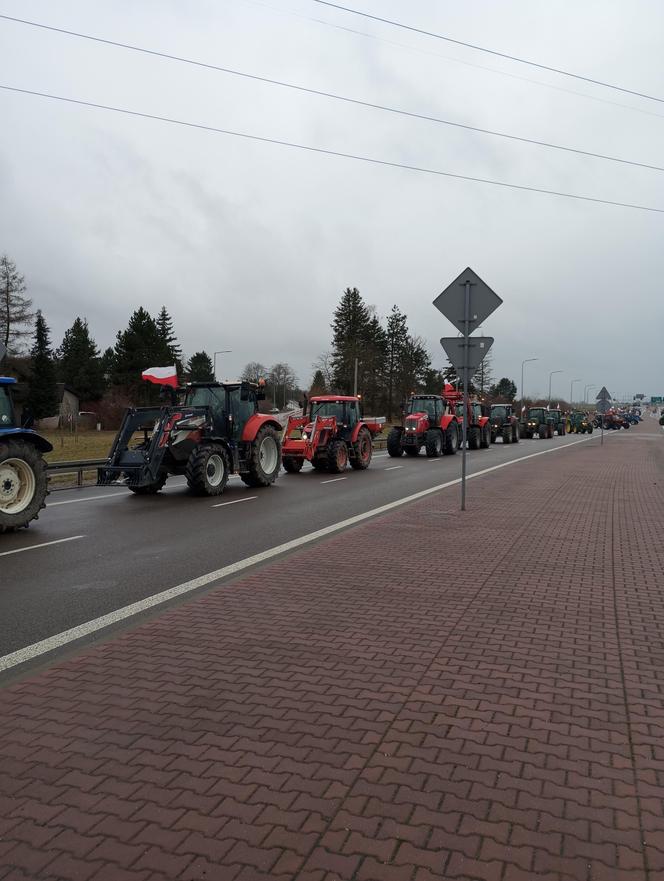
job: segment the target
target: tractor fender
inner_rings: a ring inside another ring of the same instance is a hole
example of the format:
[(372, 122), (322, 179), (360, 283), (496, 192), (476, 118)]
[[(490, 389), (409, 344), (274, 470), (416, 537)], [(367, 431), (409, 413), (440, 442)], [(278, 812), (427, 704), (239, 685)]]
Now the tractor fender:
[(441, 428), (443, 432), (448, 428), (450, 424), (459, 422), (454, 414), (444, 414), (441, 418)]
[(241, 438), (241, 442), (250, 442), (254, 441), (259, 430), (266, 425), (273, 428), (280, 434), (283, 430), (283, 426), (278, 422), (272, 418), (266, 415), (256, 413), (248, 419), (244, 427)]
[(360, 420), (353, 429), (350, 440), (350, 444), (355, 444), (358, 438), (360, 430), (367, 427), (364, 421)]
[(17, 428), (0, 431), (0, 443), (3, 439), (10, 440), (19, 440), (31, 444), (35, 447), (42, 453), (47, 453), (52, 451), (53, 447), (47, 440), (37, 433), (28, 429)]

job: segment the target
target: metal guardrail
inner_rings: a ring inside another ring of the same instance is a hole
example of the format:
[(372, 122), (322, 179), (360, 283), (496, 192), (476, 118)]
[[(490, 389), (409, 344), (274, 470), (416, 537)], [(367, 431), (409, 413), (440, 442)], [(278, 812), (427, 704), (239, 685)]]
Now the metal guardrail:
[[(52, 462), (47, 464), (47, 471), (49, 475), (60, 474), (77, 474), (76, 486), (83, 487), (83, 473), (86, 471), (92, 471), (107, 464), (108, 458), (102, 459), (60, 462)], [(52, 490), (72, 488), (67, 486), (59, 487), (53, 485)]]

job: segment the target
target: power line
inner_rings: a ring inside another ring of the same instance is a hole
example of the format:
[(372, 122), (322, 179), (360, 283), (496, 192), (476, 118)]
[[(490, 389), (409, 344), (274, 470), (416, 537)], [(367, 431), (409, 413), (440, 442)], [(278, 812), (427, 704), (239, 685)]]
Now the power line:
[(107, 45), (164, 59), (284, 88), (405, 117), (429, 122), (514, 141), (616, 163), (658, 171), (664, 171), (664, 166), (660, 166), (613, 156), (493, 130), (363, 100), (250, 73), (164, 52), (52, 26), (37, 22), (20, 19), (0, 14), (0, 19), (6, 20), (57, 33)]
[(527, 65), (558, 74), (649, 100), (664, 103), (664, 99), (644, 93), (547, 65), (467, 42), (400, 22), (388, 19), (362, 11), (334, 3), (329, 0), (312, 0), (312, 2), (331, 8), (339, 10), (426, 36), (441, 40), (512, 61)]
[(660, 208), (564, 192), (466, 175), (354, 154), (262, 136), (177, 119), (73, 98), (0, 84), (0, 89), (20, 94), (35, 96), (65, 103), (117, 113), (245, 139), (302, 150), (313, 153), (328, 155), (381, 166), (401, 169), (409, 171), (524, 191), (613, 206), (664, 214), (664, 208)]

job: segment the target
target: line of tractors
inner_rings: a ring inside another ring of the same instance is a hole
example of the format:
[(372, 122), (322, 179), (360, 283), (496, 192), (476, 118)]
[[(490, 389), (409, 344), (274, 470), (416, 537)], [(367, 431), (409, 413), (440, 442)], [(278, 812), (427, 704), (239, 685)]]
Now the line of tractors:
[[(171, 400), (158, 406), (127, 409), (105, 464), (98, 471), (98, 486), (122, 485), (139, 496), (159, 493), (170, 475), (184, 475), (192, 492), (211, 497), (222, 494), (233, 472), (249, 487), (270, 486), (282, 469), (291, 474), (299, 472), (307, 461), (315, 469), (339, 474), (348, 467), (364, 471), (371, 463), (375, 436), (382, 431), (385, 419), (362, 417), (360, 397), (341, 395), (318, 395), (305, 402), (302, 414), (289, 417), (285, 429), (273, 416), (259, 413), (259, 403), (265, 396), (263, 385), (241, 382), (190, 383), (176, 391), (169, 389)], [(494, 404), (487, 413), (478, 402), (469, 402), (465, 415), (462, 394), (447, 384), (441, 395), (412, 395), (403, 408), (402, 425), (393, 427), (386, 438), (389, 456), (416, 455), (423, 449), (428, 457), (454, 454), (461, 447), (463, 422), (467, 419), (467, 445), (470, 450), (486, 449), (500, 437), (503, 443), (516, 443), (522, 438), (547, 438), (570, 431), (593, 431), (584, 413), (565, 416), (558, 411), (532, 407), (519, 420), (510, 404)], [(50, 451), (52, 446), (38, 434), (16, 424), (11, 397), (12, 380), (0, 378), (0, 531), (27, 526), (45, 505), (47, 478), (43, 453)]]

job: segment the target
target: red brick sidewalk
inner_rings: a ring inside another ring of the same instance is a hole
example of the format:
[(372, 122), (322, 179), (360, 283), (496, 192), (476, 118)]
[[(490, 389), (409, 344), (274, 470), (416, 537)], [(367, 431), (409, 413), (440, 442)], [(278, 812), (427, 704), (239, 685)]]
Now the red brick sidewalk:
[(469, 513), (459, 515), (456, 487), (283, 559), (0, 692), (0, 879), (212, 879), (216, 881), (407, 881), (442, 879), (657, 881), (664, 878), (664, 757), (662, 685), (664, 681), (664, 443), (644, 426), (604, 443), (591, 442), (494, 473), (469, 484)]

